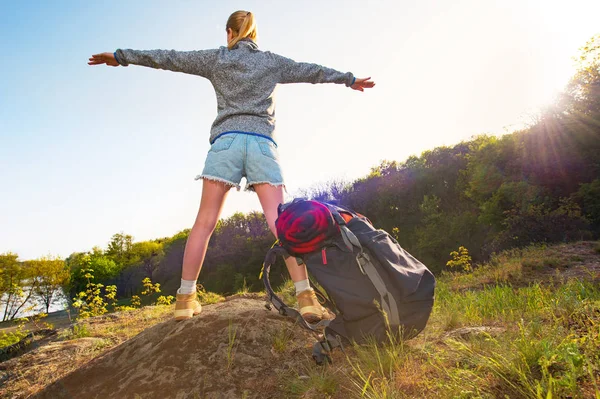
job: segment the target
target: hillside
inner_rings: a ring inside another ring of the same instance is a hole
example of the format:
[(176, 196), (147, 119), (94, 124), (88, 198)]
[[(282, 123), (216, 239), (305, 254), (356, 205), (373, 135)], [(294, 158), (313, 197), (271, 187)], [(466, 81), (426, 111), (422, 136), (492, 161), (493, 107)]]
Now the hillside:
[(333, 366), (317, 367), (310, 358), (313, 336), (266, 308), (260, 294), (237, 295), (217, 304), (205, 306), (202, 315), (186, 322), (176, 323), (170, 319), (170, 307), (160, 306), (106, 315), (81, 321), (75, 329), (61, 331), (58, 335), (37, 341), (35, 348), (0, 364), (0, 396), (10, 398), (65, 398), (69, 397), (128, 398), (229, 398), (334, 397), (402, 398), (407, 397), (519, 398), (554, 397), (597, 398), (600, 392), (600, 243), (590, 241), (550, 246), (538, 246), (501, 253), (469, 273), (444, 273), (438, 280), (435, 308), (427, 328), (419, 337), (406, 343), (392, 342), (378, 348), (372, 345), (346, 348), (346, 353), (336, 351)]

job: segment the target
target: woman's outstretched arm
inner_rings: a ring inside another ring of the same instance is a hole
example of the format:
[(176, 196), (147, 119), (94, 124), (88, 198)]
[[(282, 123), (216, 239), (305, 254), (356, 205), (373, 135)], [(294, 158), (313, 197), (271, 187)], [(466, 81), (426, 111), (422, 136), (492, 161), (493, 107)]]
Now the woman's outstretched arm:
[(345, 73), (326, 67), (317, 64), (301, 62), (297, 62), (288, 58), (280, 56), (276, 56), (280, 67), (281, 72), (280, 83), (334, 83), (343, 84), (356, 90), (362, 91), (366, 88), (372, 88), (375, 84), (370, 77), (362, 79), (355, 78), (353, 74), (349, 72)]
[(168, 50), (141, 50), (119, 49), (114, 53), (107, 53), (95, 54), (89, 60), (88, 65), (98, 65), (105, 64), (111, 66), (127, 66), (131, 64), (197, 75), (205, 77), (209, 77), (216, 59), (217, 50), (182, 51)]

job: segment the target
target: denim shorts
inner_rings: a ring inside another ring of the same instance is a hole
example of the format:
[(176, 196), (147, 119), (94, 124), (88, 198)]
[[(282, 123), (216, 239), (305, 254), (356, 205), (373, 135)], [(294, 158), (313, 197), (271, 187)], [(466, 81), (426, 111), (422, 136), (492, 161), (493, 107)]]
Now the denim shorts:
[(266, 183), (276, 186), (284, 185), (277, 147), (273, 141), (265, 137), (241, 133), (228, 133), (220, 136), (213, 142), (207, 155), (203, 172), (196, 179), (204, 179), (222, 182), (231, 186), (235, 186), (239, 191), (242, 177), (245, 177), (247, 182), (245, 190), (253, 191), (252, 185)]

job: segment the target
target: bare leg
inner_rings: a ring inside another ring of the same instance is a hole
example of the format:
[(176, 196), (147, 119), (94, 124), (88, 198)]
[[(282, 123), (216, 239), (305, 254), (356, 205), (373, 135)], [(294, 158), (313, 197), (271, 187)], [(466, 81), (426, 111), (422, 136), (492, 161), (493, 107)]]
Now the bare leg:
[[(275, 220), (277, 219), (277, 211), (278, 205), (284, 202), (283, 186), (274, 186), (266, 183), (264, 184), (256, 184), (253, 187), (258, 196), (269, 227), (273, 234), (276, 236)], [(293, 282), (297, 282), (308, 279), (308, 273), (305, 265), (299, 266), (295, 257), (289, 257), (286, 261), (286, 265)]]
[(186, 244), (183, 261), (182, 275), (182, 279), (187, 280), (197, 280), (205, 257), (208, 243), (220, 215), (224, 201), (228, 192), (231, 187), (223, 183), (204, 179), (203, 184), (201, 201), (197, 217), (191, 231)]

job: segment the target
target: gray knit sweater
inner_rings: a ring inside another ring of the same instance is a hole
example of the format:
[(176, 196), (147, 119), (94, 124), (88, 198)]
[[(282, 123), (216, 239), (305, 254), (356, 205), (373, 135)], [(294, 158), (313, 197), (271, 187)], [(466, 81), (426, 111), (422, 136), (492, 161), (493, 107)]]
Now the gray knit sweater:
[(142, 51), (119, 48), (115, 53), (116, 60), (123, 66), (133, 64), (202, 76), (210, 80), (215, 90), (217, 99), (217, 116), (212, 125), (210, 137), (211, 144), (221, 133), (236, 131), (255, 133), (275, 138), (275, 107), (274, 92), (278, 83), (336, 83), (351, 86), (355, 80), (352, 72), (344, 73), (316, 64), (298, 62), (267, 51), (261, 51), (253, 41), (244, 39), (231, 49), (224, 47), (216, 49), (193, 51), (157, 50)]

